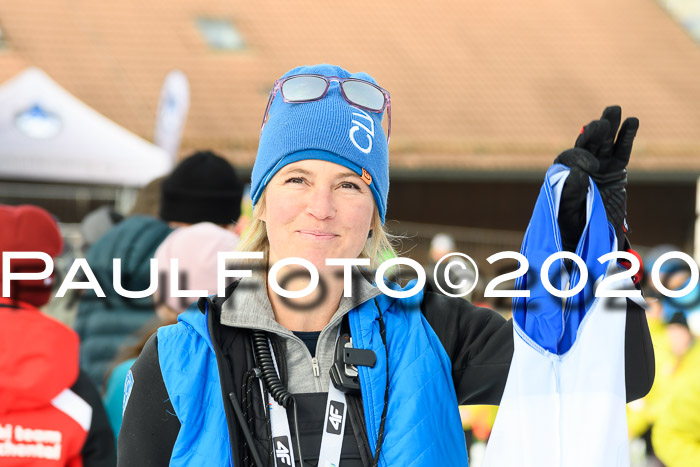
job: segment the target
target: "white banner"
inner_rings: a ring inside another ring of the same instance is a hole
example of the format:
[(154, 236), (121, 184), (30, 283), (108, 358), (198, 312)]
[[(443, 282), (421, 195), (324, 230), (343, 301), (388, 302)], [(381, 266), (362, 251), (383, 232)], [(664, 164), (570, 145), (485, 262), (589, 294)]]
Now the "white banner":
[(166, 77), (162, 86), (156, 118), (154, 141), (156, 145), (162, 148), (171, 155), (173, 162), (177, 160), (178, 153), (190, 102), (189, 82), (185, 74), (179, 70), (173, 70)]

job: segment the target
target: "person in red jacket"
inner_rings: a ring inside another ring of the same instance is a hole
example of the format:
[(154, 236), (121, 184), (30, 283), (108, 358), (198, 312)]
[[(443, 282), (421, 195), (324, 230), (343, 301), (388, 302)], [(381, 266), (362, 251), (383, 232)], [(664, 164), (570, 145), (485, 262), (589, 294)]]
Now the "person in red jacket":
[[(79, 367), (79, 339), (75, 332), (60, 322), (40, 312), (39, 308), (50, 300), (52, 277), (40, 280), (2, 280), (5, 273), (41, 273), (47, 266), (42, 259), (23, 259), (11, 258), (8, 271), (0, 270), (0, 283), (4, 287), (0, 296), (0, 406), (0, 466), (107, 466), (115, 464), (114, 442), (96, 389)], [(38, 207), (27, 205), (15, 207), (0, 205), (0, 251), (5, 265), (8, 252), (43, 252), (54, 258), (62, 252), (63, 242), (57, 223), (48, 212)]]

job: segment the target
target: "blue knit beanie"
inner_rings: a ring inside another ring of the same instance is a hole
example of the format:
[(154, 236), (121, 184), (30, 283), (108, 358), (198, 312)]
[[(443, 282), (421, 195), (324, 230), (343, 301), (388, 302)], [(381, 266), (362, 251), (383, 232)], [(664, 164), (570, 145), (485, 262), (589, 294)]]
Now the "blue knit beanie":
[[(327, 94), (321, 100), (309, 103), (285, 103), (278, 90), (270, 109), (268, 119), (261, 136), (257, 155), (252, 174), (251, 189), (253, 206), (257, 202), (271, 178), (285, 165), (302, 160), (313, 159), (329, 161), (347, 167), (362, 177), (372, 191), (381, 219), (384, 224), (389, 186), (388, 157), (388, 148), (386, 136), (381, 125), (383, 114), (366, 111), (350, 105), (342, 96), (337, 82), (332, 82)], [(286, 73), (283, 77), (301, 74), (314, 74), (326, 76), (353, 77), (376, 83), (372, 77), (365, 73), (352, 74), (337, 66), (319, 65), (298, 67)]]

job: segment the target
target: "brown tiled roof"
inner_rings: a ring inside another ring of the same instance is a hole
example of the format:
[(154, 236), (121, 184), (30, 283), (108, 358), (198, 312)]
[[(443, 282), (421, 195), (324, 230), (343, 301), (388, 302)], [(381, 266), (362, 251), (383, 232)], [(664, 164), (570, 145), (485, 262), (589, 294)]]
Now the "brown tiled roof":
[[(0, 0), (0, 24), (10, 47), (0, 51), (0, 83), (29, 65), (40, 67), (73, 94), (114, 121), (151, 140), (161, 81), (172, 68), (182, 69), (190, 79), (192, 100), (181, 153), (208, 146), (223, 152), (237, 165), (252, 166), (262, 114), (269, 89), (278, 76), (296, 65), (323, 62), (340, 64), (352, 71), (368, 70), (392, 94), (393, 114), (391, 161), (393, 169), (441, 169), (449, 171), (513, 172), (544, 169), (558, 152), (571, 144), (582, 124), (598, 116), (605, 105), (616, 103), (642, 120), (632, 166), (639, 171), (700, 173), (700, 46), (654, 0), (563, 0), (505, 0), (497, 2), (466, 0), (423, 2), (400, 0), (357, 0), (350, 2), (239, 0), (116, 0), (110, 1)], [(246, 42), (246, 49), (232, 52), (209, 49), (194, 22), (198, 16), (231, 19)]]

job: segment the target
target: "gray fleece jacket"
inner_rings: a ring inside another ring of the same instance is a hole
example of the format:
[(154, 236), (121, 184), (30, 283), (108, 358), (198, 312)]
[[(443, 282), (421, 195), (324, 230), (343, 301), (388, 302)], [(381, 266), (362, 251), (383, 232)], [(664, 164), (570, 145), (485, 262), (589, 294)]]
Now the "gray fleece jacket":
[(316, 357), (312, 357), (306, 345), (290, 331), (274, 320), (274, 313), (269, 300), (264, 275), (260, 273), (253, 273), (252, 277), (242, 279), (231, 298), (224, 303), (221, 313), (221, 323), (228, 326), (262, 330), (280, 336), (286, 358), (288, 377), (287, 388), (292, 393), (328, 392), (330, 381), (329, 372), (333, 361), (338, 328), (344, 315), (357, 306), (373, 298), (382, 292), (362, 275), (356, 268), (353, 272), (353, 286), (352, 297), (342, 297), (337, 310), (329, 322), (320, 333), (317, 344)]

